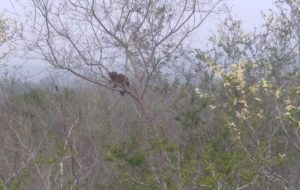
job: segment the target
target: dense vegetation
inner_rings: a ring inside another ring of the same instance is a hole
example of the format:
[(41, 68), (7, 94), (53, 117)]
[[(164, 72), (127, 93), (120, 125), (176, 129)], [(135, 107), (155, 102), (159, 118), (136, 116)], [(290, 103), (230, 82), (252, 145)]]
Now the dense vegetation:
[(115, 89), (108, 89), (82, 81), (66, 88), (54, 79), (41, 87), (28, 84), (14, 78), (3, 78), (1, 85), (0, 122), (0, 190), (53, 189), (200, 189), (208, 190), (281, 189), (300, 190), (300, 90), (299, 21), (300, 7), (297, 1), (279, 1), (277, 10), (265, 16), (265, 24), (259, 32), (248, 33), (242, 30), (241, 23), (229, 16), (220, 26), (217, 34), (211, 37), (207, 48), (181, 52), (182, 59), (171, 60), (176, 62), (177, 69), (165, 72), (157, 72), (150, 81), (143, 99), (143, 113), (130, 95), (121, 96)]

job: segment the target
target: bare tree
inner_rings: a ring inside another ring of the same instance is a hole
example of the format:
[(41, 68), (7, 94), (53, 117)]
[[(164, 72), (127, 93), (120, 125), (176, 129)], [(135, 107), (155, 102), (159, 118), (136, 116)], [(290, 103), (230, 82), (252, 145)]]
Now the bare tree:
[(126, 75), (130, 80), (130, 86), (125, 93), (134, 98), (138, 106), (141, 115), (145, 114), (142, 103), (151, 78), (154, 73), (161, 70), (166, 66), (173, 63), (171, 61), (183, 46), (183, 42), (187, 39), (189, 35), (203, 23), (209, 15), (215, 11), (217, 7), (223, 0), (149, 0), (145, 1), (137, 0), (132, 1), (126, 0), (105, 0), (101, 1), (93, 0), (31, 0), (30, 2), (34, 8), (31, 21), (28, 25), (33, 29), (30, 34), (31, 50), (41, 55), (51, 64), (58, 68), (66, 70), (86, 80), (101, 86), (123, 92), (122, 85), (115, 89), (109, 82), (108, 72), (116, 71)]

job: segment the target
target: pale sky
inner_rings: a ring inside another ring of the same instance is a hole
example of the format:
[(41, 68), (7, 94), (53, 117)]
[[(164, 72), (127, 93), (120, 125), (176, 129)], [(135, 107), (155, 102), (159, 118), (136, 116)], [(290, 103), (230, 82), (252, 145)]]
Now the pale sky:
[(233, 16), (235, 16), (243, 21), (246, 28), (249, 29), (253, 28), (253, 27), (261, 25), (263, 21), (261, 14), (261, 11), (266, 12), (273, 7), (274, 7), (273, 4), (274, 0), (230, 0), (230, 5), (232, 5), (233, 11)]
[[(261, 15), (262, 12), (266, 13), (270, 9), (274, 7), (273, 4), (274, 0), (229, 0), (228, 6), (232, 8), (232, 16), (237, 19), (240, 19), (243, 23), (243, 28), (249, 31), (255, 29), (253, 28), (258, 27), (263, 23), (263, 19)], [(197, 31), (195, 37), (192, 37), (191, 41), (200, 41), (200, 46), (205, 45), (207, 37), (208, 38), (212, 32), (213, 33), (216, 28), (216, 23), (217, 23), (223, 20), (219, 16), (206, 21), (199, 31)], [(36, 78), (36, 75), (45, 69), (45, 64), (35, 61), (24, 61), (21, 59), (19, 59), (18, 64), (23, 66), (22, 72), (34, 77), (31, 78)], [(0, 13), (4, 13), (6, 15), (11, 16), (10, 12), (17, 12), (12, 5), (11, 1), (15, 0), (0, 0)], [(16, 62), (16, 60), (8, 60), (8, 62)], [(32, 79), (35, 80), (37, 79)]]

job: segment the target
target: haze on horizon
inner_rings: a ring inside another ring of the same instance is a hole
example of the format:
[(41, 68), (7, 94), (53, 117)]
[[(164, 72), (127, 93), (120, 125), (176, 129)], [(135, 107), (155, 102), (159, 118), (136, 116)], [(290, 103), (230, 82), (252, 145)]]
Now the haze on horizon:
[[(247, 31), (251, 31), (255, 28), (258, 28), (263, 22), (262, 12), (267, 13), (269, 9), (274, 8), (273, 4), (274, 0), (228, 0), (228, 6), (232, 9), (231, 15), (236, 19), (241, 19), (243, 28)], [(50, 66), (46, 63), (42, 61), (36, 60), (24, 60), (24, 58), (18, 58), (14, 55), (9, 57), (6, 61), (10, 68), (18, 67), (18, 74), (19, 74), (25, 77), (29, 80), (37, 81), (41, 79), (49, 70), (53, 71)], [(222, 20), (219, 15), (210, 18), (190, 37), (190, 41), (193, 42), (191, 46), (196, 48), (205, 46), (210, 35), (216, 31), (217, 26)], [(0, 7), (0, 12), (6, 16), (14, 18), (14, 14), (19, 11), (15, 5), (14, 6), (13, 0), (2, 0)], [(18, 17), (15, 18), (18, 19)]]

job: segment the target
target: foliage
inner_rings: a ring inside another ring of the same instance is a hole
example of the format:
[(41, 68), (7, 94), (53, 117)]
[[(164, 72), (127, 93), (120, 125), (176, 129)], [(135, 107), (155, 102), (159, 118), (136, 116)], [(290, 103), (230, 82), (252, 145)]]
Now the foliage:
[(8, 43), (15, 39), (20, 29), (19, 28), (17, 25), (16, 21), (8, 18), (6, 18), (2, 15), (0, 13), (0, 60), (4, 58), (12, 49), (12, 46), (8, 46)]
[[(242, 23), (229, 16), (220, 27), (219, 33), (210, 39), (209, 50), (199, 49), (190, 54), (191, 65), (181, 67), (191, 67), (181, 75), (187, 75), (186, 79), (176, 78), (172, 80), (164, 75), (162, 70), (156, 74), (140, 104), (133, 103), (132, 96), (121, 96), (110, 89), (103, 89), (84, 83), (66, 87), (53, 85), (37, 88), (30, 87), (16, 92), (12, 90), (2, 91), (0, 97), (0, 173), (0, 189), (138, 189), (143, 190), (160, 189), (243, 190), (272, 189), (276, 190), (287, 189), (294, 190), (299, 189), (300, 145), (299, 135), (300, 121), (300, 96), (299, 51), (296, 47), (300, 39), (295, 33), (299, 3), (288, 1), (278, 1), (278, 11), (265, 16), (266, 22), (259, 32), (246, 33), (242, 29)], [(162, 17), (165, 10), (160, 7), (150, 14)], [(28, 85), (16, 83), (4, 84), (9, 89)], [(125, 27), (135, 27), (134, 23), (130, 22)], [(144, 14), (137, 8), (134, 12)]]

